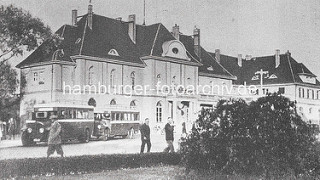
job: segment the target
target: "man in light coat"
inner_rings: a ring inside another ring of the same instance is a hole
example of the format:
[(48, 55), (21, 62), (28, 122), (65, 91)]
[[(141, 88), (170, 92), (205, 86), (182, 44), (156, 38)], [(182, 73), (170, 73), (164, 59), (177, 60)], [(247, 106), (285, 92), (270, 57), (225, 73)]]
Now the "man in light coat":
[(61, 144), (62, 142), (60, 132), (61, 134), (61, 126), (57, 120), (57, 116), (55, 115), (53, 115), (49, 118), (52, 120), (52, 124), (51, 125), (48, 139), (48, 143), (47, 158), (56, 151), (57, 151), (57, 154), (60, 154), (62, 158), (63, 156), (63, 152)]

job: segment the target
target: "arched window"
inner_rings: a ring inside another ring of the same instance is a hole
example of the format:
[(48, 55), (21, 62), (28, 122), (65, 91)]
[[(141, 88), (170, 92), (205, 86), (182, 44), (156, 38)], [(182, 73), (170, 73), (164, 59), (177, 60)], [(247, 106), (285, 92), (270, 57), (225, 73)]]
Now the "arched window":
[(130, 76), (131, 80), (132, 89), (134, 89), (135, 85), (135, 72), (132, 72)]
[(161, 81), (161, 75), (159, 73), (157, 76), (157, 83), (160, 83)]
[(133, 99), (130, 103), (130, 108), (135, 108), (136, 106), (136, 101), (134, 100)]
[(90, 98), (88, 102), (88, 105), (91, 106), (96, 107), (96, 102), (94, 98)]
[(92, 65), (89, 69), (89, 74), (88, 81), (89, 85), (92, 85), (94, 82), (93, 77), (94, 79), (94, 70)]
[(112, 69), (110, 73), (110, 86), (113, 87), (115, 86), (115, 71), (117, 70), (113, 69)]
[(116, 99), (112, 99), (110, 102), (110, 105), (116, 105), (117, 104), (115, 100)]
[(156, 108), (156, 121), (157, 123), (161, 123), (162, 121), (162, 105), (160, 101), (158, 103), (157, 101)]

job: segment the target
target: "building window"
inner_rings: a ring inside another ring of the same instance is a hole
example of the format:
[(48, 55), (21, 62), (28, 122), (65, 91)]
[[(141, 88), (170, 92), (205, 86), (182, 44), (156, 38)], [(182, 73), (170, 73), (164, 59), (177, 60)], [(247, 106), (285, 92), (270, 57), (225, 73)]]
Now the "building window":
[(285, 94), (285, 88), (284, 87), (280, 87), (279, 90), (280, 95), (281, 94)]
[(315, 97), (314, 90), (309, 90), (311, 91), (311, 95), (312, 97), (310, 98), (315, 99)]
[(161, 123), (162, 121), (162, 105), (160, 101), (156, 104), (156, 121), (157, 123)]
[(92, 85), (94, 82), (93, 77), (94, 79), (94, 70), (92, 65), (89, 69), (89, 77), (88, 81), (89, 85)]
[(268, 94), (268, 89), (267, 88), (263, 88), (263, 90), (262, 88), (263, 94)]
[(33, 78), (34, 82), (38, 82), (38, 72), (34, 72), (33, 74)]
[(309, 108), (309, 114), (312, 114), (312, 108)]
[(135, 86), (135, 72), (132, 72), (130, 76), (131, 80), (131, 84), (133, 90)]
[(317, 99), (320, 99), (320, 91), (317, 91)]
[(136, 106), (136, 101), (134, 100), (130, 102), (130, 108), (135, 108)]
[(38, 72), (34, 72), (33, 75), (33, 80), (34, 84), (38, 85), (38, 84), (42, 85), (40, 84), (44, 84), (44, 71), (40, 71)]
[(307, 89), (307, 99), (311, 99), (312, 97), (312, 90), (311, 89)]
[(302, 90), (303, 89), (299, 88), (299, 98), (303, 97), (302, 96)]
[(110, 105), (116, 105), (117, 104), (115, 100), (116, 99), (112, 99), (110, 102)]
[(173, 76), (172, 80), (172, 84), (175, 85), (176, 85), (176, 76)]
[(302, 88), (302, 98), (305, 98), (304, 88)]
[(110, 73), (110, 86), (113, 87), (115, 86), (115, 69), (112, 69)]
[(161, 81), (161, 75), (159, 73), (157, 76), (157, 83), (160, 83)]
[(96, 102), (94, 98), (90, 98), (88, 102), (88, 105), (91, 106), (96, 107)]

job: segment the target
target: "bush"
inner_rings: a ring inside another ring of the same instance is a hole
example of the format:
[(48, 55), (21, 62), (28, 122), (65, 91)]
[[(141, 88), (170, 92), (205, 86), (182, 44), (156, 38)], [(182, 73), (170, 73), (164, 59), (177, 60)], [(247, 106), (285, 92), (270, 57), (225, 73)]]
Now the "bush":
[(153, 166), (161, 164), (172, 165), (176, 165), (180, 163), (180, 154), (154, 153), (150, 153), (148, 154), (128, 154), (106, 155), (99, 155), (81, 156), (58, 158), (48, 158), (22, 159), (4, 160), (0, 161), (0, 178), (8, 178), (26, 176), (56, 175), (80, 174), (84, 173), (88, 173), (101, 172), (104, 170), (110, 170), (122, 168), (133, 168)]
[(320, 173), (319, 168), (319, 151), (315, 142), (315, 134), (310, 125), (303, 121), (297, 114), (295, 104), (288, 99), (278, 94), (270, 94), (248, 104), (243, 100), (223, 100), (219, 101), (215, 109), (203, 109), (200, 114), (185, 144), (182, 148), (182, 159), (187, 169), (206, 170), (231, 174), (246, 174), (270, 176), (301, 175), (316, 175)]

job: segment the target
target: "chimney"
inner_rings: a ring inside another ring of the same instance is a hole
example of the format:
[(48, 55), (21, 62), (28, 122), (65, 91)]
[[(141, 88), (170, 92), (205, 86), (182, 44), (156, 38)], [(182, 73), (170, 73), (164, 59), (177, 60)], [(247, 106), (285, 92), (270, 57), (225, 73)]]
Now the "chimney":
[(136, 42), (136, 18), (135, 14), (131, 14), (133, 15), (129, 15), (128, 20), (128, 34), (131, 39), (135, 44)]
[(199, 29), (195, 27), (193, 34), (194, 38), (194, 50), (198, 57), (201, 58), (201, 54), (200, 39), (200, 29)]
[(122, 17), (117, 17), (119, 18), (115, 18), (117, 19), (115, 20), (122, 21)]
[(220, 49), (215, 49), (215, 57), (217, 62), (220, 63)]
[(91, 4), (89, 4), (88, 7), (88, 26), (91, 30), (92, 29), (93, 19), (93, 8)]
[(245, 58), (247, 61), (251, 60), (252, 59), (252, 55), (246, 55)]
[(179, 27), (176, 23), (174, 27), (173, 25), (172, 32), (172, 33), (175, 38), (175, 39), (179, 40), (179, 33), (180, 35)]
[(242, 67), (242, 54), (238, 54), (238, 63), (239, 67)]
[(275, 68), (277, 68), (280, 64), (280, 50), (278, 49), (276, 49), (275, 54)]
[(77, 22), (77, 10), (75, 9), (73, 10), (72, 11), (72, 25), (75, 26), (76, 26)]
[(286, 53), (287, 55), (288, 56), (290, 57), (291, 55), (291, 53), (288, 49)]

